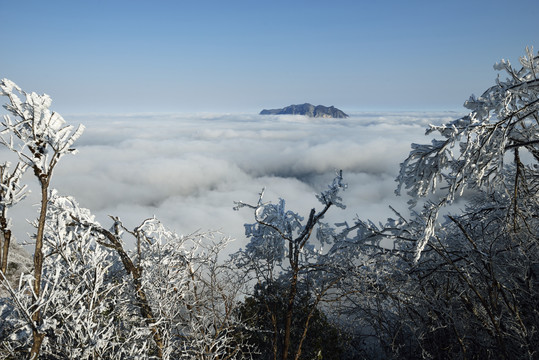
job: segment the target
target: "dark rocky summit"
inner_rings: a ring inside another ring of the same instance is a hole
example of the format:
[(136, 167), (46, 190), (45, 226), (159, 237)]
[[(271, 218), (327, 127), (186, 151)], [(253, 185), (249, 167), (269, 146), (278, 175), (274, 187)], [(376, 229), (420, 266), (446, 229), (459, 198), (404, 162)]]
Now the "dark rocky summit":
[(260, 115), (279, 115), (283, 114), (298, 115), (304, 115), (309, 117), (336, 118), (347, 118), (348, 115), (333, 106), (328, 107), (320, 105), (317, 106), (307, 103), (299, 105), (291, 105), (284, 108), (278, 109), (273, 109), (267, 110), (265, 109), (260, 112)]

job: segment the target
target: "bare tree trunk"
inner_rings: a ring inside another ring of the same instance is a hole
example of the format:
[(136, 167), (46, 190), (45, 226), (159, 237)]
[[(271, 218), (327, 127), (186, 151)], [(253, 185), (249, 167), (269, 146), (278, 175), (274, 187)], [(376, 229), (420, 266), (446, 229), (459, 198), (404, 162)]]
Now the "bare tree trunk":
[(0, 269), (5, 275), (7, 272), (7, 268), (9, 249), (11, 237), (11, 231), (7, 229), (7, 224), (8, 224), (6, 216), (6, 210), (4, 207), (3, 212), (0, 216)]
[(288, 360), (288, 354), (290, 347), (290, 342), (292, 319), (293, 315), (294, 303), (297, 290), (297, 282), (298, 272), (296, 268), (294, 268), (294, 272), (292, 278), (288, 302), (285, 323), (285, 330), (283, 351), (282, 358), (284, 360)]
[(42, 319), (42, 315), (39, 309), (35, 309), (40, 296), (43, 261), (43, 242), (48, 201), (48, 179), (44, 178), (40, 178), (41, 188), (41, 206), (38, 224), (35, 247), (34, 258), (34, 272), (33, 297), (32, 320), (35, 325), (33, 328), (33, 342), (30, 354), (30, 359), (37, 359), (39, 355), (41, 345), (44, 339), (45, 334), (39, 332), (38, 329)]
[[(0, 230), (0, 271), (2, 271), (5, 275), (7, 272), (7, 268), (9, 249), (10, 242), (11, 236), (11, 231), (9, 230), (4, 230), (5, 228), (2, 220), (2, 230)], [(4, 220), (6, 219), (1, 219)]]
[(278, 352), (278, 334), (277, 321), (276, 317), (274, 313), (271, 313), (271, 317), (272, 323), (274, 329), (273, 334), (273, 348), (274, 360), (277, 360)]

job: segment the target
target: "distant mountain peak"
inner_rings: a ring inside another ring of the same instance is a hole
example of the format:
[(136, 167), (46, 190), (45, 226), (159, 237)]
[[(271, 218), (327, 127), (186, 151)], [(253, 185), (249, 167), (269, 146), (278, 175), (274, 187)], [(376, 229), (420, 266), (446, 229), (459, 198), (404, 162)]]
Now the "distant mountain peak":
[(283, 114), (296, 115), (304, 115), (309, 117), (336, 118), (346, 118), (349, 116), (339, 109), (332, 106), (328, 107), (321, 105), (314, 106), (314, 105), (307, 103), (303, 104), (297, 105), (291, 105), (284, 108), (278, 109), (271, 109), (269, 110), (265, 109), (260, 112), (260, 115), (279, 115)]

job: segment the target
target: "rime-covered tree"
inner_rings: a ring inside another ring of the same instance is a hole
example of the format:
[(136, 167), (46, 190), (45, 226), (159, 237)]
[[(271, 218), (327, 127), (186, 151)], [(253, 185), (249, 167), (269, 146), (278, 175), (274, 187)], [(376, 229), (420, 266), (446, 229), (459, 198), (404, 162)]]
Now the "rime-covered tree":
[[(73, 198), (61, 195), (49, 186), (54, 169), (62, 155), (75, 152), (70, 146), (82, 132), (82, 126), (75, 130), (65, 122), (61, 116), (49, 110), (51, 101), (48, 96), (25, 92), (12, 82), (5, 79), (0, 82), (1, 94), (9, 98), (6, 108), (15, 118), (6, 115), (2, 124), (0, 143), (18, 155), (19, 163), (11, 173), (7, 164), (1, 167), (0, 210), (3, 245), (10, 237), (10, 225), (6, 211), (24, 196), (25, 186), (20, 183), (23, 170), (31, 168), (40, 185), (41, 199), (39, 216), (34, 223), (36, 229), (33, 273), (21, 274), (18, 284), (0, 280), (0, 285), (7, 289), (9, 296), (0, 298), (0, 358), (59, 359), (71, 358), (90, 359), (197, 359), (250, 358), (252, 347), (244, 345), (236, 330), (241, 327), (237, 315), (237, 294), (243, 285), (225, 263), (218, 261), (219, 253), (231, 239), (213, 234), (199, 233), (181, 236), (169, 230), (155, 218), (148, 218), (134, 229), (127, 229), (118, 217), (112, 217), (112, 226), (107, 229), (98, 223), (89, 210), (81, 208)], [(7, 261), (7, 252), (2, 252), (2, 267)], [(126, 248), (126, 242), (137, 244), (135, 249)], [(24, 103), (18, 96), (22, 94), (26, 97)]]
[(363, 319), (372, 318), (371, 325), (380, 340), (395, 357), (456, 358), (537, 358), (539, 345), (539, 281), (538, 214), (539, 143), (539, 57), (527, 48), (526, 56), (520, 58), (520, 69), (513, 68), (509, 61), (503, 60), (493, 68), (506, 72), (506, 78), (498, 77), (495, 84), (479, 97), (472, 96), (464, 105), (471, 110), (468, 115), (443, 125), (428, 127), (427, 133), (442, 136), (425, 145), (412, 144), (412, 152), (401, 165), (397, 193), (406, 190), (412, 199), (410, 203), (414, 215), (408, 219), (399, 215), (398, 220), (384, 226), (362, 223), (355, 225), (363, 231), (357, 238), (389, 238), (395, 243), (394, 258), (383, 269), (391, 269), (377, 288), (377, 294), (362, 302)]
[[(118, 359), (168, 359), (187, 358), (194, 359), (249, 358), (251, 354), (250, 346), (235, 335), (240, 325), (237, 314), (237, 294), (243, 286), (225, 264), (219, 262), (217, 256), (230, 239), (200, 233), (182, 237), (167, 229), (155, 218), (146, 219), (133, 230), (126, 229), (118, 218), (114, 218), (111, 229), (104, 229), (87, 209), (80, 208), (73, 198), (60, 196), (53, 190), (49, 199), (48, 215), (45, 227), (44, 247), (43, 286), (40, 306), (43, 320), (40, 330), (45, 334), (39, 356), (43, 358)], [(32, 300), (27, 294), (31, 290), (32, 276), (22, 277), (18, 289), (13, 290), (11, 301), (0, 301), (0, 317), (3, 321), (0, 327), (0, 354), (18, 357), (27, 352), (32, 340), (31, 315)], [(125, 242), (134, 240), (137, 249), (125, 249)]]
[[(263, 191), (256, 206), (238, 202), (236, 208), (247, 207), (254, 210), (255, 223), (245, 225), (246, 233), (250, 241), (244, 249), (234, 255), (235, 261), (241, 271), (246, 271), (257, 284), (258, 302), (265, 305), (266, 317), (271, 323), (272, 336), (267, 337), (271, 341), (272, 359), (302, 358), (305, 340), (313, 337), (306, 336), (312, 327), (312, 321), (322, 310), (324, 304), (335, 302), (342, 296), (341, 285), (350, 274), (364, 263), (365, 259), (358, 257), (361, 248), (353, 244), (349, 247), (344, 237), (336, 236), (334, 228), (321, 221), (331, 206), (344, 208), (340, 194), (345, 188), (341, 171), (327, 189), (317, 196), (323, 208), (318, 212), (313, 207), (306, 220), (297, 213), (286, 209), (284, 200), (280, 198), (279, 203), (263, 202)], [(282, 296), (281, 301), (276, 301), (272, 296)], [(270, 289), (280, 289), (277, 295)], [(269, 306), (276, 302), (280, 306)]]
[[(8, 115), (4, 116), (0, 133), (0, 142), (10, 150), (17, 154), (21, 166), (26, 166), (32, 170), (40, 185), (41, 197), (41, 203), (39, 215), (35, 223), (36, 228), (34, 254), (33, 306), (31, 313), (33, 332), (33, 343), (30, 357), (36, 358), (45, 335), (40, 330), (42, 319), (39, 303), (42, 285), (43, 259), (43, 243), (45, 223), (51, 181), (55, 167), (64, 155), (76, 152), (71, 147), (78, 137), (82, 134), (84, 127), (80, 126), (76, 129), (66, 123), (62, 116), (50, 110), (51, 99), (47, 94), (27, 93), (10, 80), (2, 79), (0, 83), (0, 95), (5, 96), (9, 99), (8, 103), (4, 106), (7, 111), (12, 114), (13, 118)], [(24, 96), (24, 100), (21, 100), (20, 95)]]

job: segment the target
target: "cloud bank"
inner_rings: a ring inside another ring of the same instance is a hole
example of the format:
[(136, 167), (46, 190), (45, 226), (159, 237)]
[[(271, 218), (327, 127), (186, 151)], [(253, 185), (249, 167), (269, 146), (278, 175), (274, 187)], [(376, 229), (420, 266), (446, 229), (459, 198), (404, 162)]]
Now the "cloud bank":
[[(235, 246), (240, 247), (245, 243), (242, 224), (253, 221), (253, 214), (247, 209), (237, 212), (232, 210), (234, 201), (256, 202), (261, 188), (266, 187), (266, 199), (275, 201), (280, 197), (285, 198), (290, 209), (306, 216), (312, 207), (321, 207), (314, 195), (323, 190), (332, 181), (336, 170), (342, 169), (348, 188), (343, 194), (346, 210), (334, 209), (328, 217), (330, 221), (352, 221), (356, 216), (380, 222), (392, 214), (387, 205), (406, 210), (405, 199), (394, 196), (399, 165), (407, 156), (412, 142), (428, 142), (423, 130), (430, 123), (440, 123), (456, 118), (461, 114), (448, 112), (430, 113), (357, 113), (346, 119), (313, 119), (300, 116), (266, 116), (243, 114), (203, 114), (181, 115), (148, 114), (136, 115), (64, 115), (71, 124), (83, 123), (87, 130), (75, 145), (80, 151), (77, 155), (63, 158), (56, 170), (52, 185), (62, 194), (75, 196), (81, 206), (91, 209), (103, 225), (108, 224), (108, 215), (119, 216), (128, 227), (134, 228), (144, 219), (154, 215), (176, 232), (185, 234), (200, 230), (218, 230), (237, 239)], [(14, 213), (18, 218), (32, 218), (31, 204), (38, 202), (35, 191)], [(16, 226), (23, 226), (18, 220)]]

